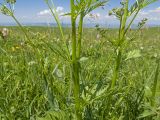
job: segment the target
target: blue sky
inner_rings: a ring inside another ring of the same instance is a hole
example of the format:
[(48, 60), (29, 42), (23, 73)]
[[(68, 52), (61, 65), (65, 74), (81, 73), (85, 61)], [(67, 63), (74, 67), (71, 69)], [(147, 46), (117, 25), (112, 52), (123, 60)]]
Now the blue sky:
[[(47, 6), (46, 5), (44, 1), (45, 0), (17, 0), (15, 7), (15, 15), (19, 20), (22, 23), (49, 23), (54, 22), (53, 17), (51, 16)], [(92, 12), (92, 14), (96, 16), (96, 19), (90, 19), (88, 15), (88, 18), (87, 16), (85, 22), (88, 23), (94, 22), (95, 23), (115, 24), (116, 24), (119, 22), (113, 17), (108, 16), (108, 11), (115, 7), (119, 6), (120, 0), (110, 0), (108, 4), (106, 4), (105, 9), (106, 10), (104, 10), (100, 8)], [(137, 18), (137, 22), (144, 18), (148, 18), (149, 19), (148, 23), (151, 24), (160, 24), (160, 0), (157, 0), (159, 1), (149, 6), (142, 10)], [(57, 9), (58, 13), (61, 15), (68, 12), (70, 8), (69, 7), (70, 5), (69, 0), (53, 0)], [(9, 17), (3, 16), (5, 15), (0, 14), (0, 24), (5, 23), (14, 23), (14, 21)], [(68, 17), (60, 17), (61, 21), (64, 23), (70, 23), (70, 18)], [(0, 3), (3, 3), (3, 0), (0, 0)], [(131, 0), (129, 1), (133, 2), (136, 0)]]

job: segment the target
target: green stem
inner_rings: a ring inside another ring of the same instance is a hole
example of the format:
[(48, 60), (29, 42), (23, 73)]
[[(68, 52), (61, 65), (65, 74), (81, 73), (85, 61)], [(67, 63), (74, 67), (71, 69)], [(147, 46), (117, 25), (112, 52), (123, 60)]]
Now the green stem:
[(71, 0), (71, 18), (72, 32), (72, 60), (74, 64), (76, 61), (76, 25), (75, 12), (74, 4), (74, 0)]
[(30, 39), (25, 29), (24, 28), (14, 15), (13, 13), (11, 16), (15, 21), (21, 30), (24, 34), (26, 38), (28, 41), (26, 42), (29, 42), (33, 47), (34, 51), (36, 51), (36, 46), (35, 45)]
[(125, 35), (131, 26), (133, 22), (137, 16), (140, 10), (137, 10), (137, 11), (129, 24), (125, 31)]
[[(45, 0), (46, 3), (52, 14), (52, 15), (54, 18), (58, 26), (59, 30), (60, 31), (63, 42), (65, 42), (64, 34), (61, 23), (60, 24), (60, 20), (57, 13), (56, 9), (54, 5), (53, 0), (51, 0), (52, 5), (52, 7), (50, 5), (48, 1)], [(70, 59), (70, 54), (67, 46), (66, 43), (64, 43), (65, 45), (68, 57), (69, 61)], [(54, 8), (53, 9), (51, 8), (53, 7)], [(54, 9), (54, 12), (53, 10)]]
[(118, 50), (117, 48), (118, 51), (117, 55), (115, 68), (113, 72), (113, 76), (111, 86), (111, 88), (114, 88), (116, 84), (116, 82), (119, 77), (119, 72), (122, 56), (122, 47), (121, 49), (122, 45), (123, 40), (124, 41), (126, 25), (128, 14), (128, 0), (126, 0), (126, 2), (124, 6), (124, 13), (120, 21), (119, 39), (118, 44)]
[(159, 66), (160, 68), (159, 63), (160, 65), (159, 60), (157, 60), (158, 64), (157, 62), (157, 66), (155, 74), (154, 82), (152, 88), (152, 96), (151, 105), (154, 106), (155, 104), (155, 99), (157, 86), (159, 73)]
[(82, 33), (83, 33), (83, 17), (84, 19), (83, 11), (80, 16), (79, 24), (78, 29), (79, 34), (77, 35), (79, 35), (78, 38), (78, 49), (77, 58), (80, 59), (81, 49)]
[(118, 49), (118, 54), (116, 60), (116, 64), (113, 75), (112, 81), (111, 88), (114, 88), (115, 87), (116, 81), (119, 76), (119, 70), (121, 62), (121, 58), (122, 54), (120, 49)]
[(122, 20), (121, 23), (122, 21), (121, 26), (120, 30), (121, 28), (120, 33), (120, 39), (119, 37), (120, 42), (124, 39), (125, 33), (125, 31), (126, 27), (125, 29), (128, 15), (128, 3), (129, 5), (128, 0), (126, 0), (126, 2), (124, 7), (125, 11), (124, 9), (124, 15), (122, 16)]
[(71, 8), (71, 16), (72, 32), (72, 77), (74, 85), (74, 90), (75, 106), (76, 116), (77, 120), (81, 120), (82, 118), (80, 108), (80, 91), (79, 78), (78, 63), (76, 53), (77, 48), (76, 50), (77, 45), (76, 38), (76, 19), (75, 14), (76, 16), (75, 9), (74, 0), (70, 0)]
[(20, 23), (13, 14), (12, 17), (18, 25), (24, 34), (28, 41), (30, 41), (29, 37), (26, 32), (22, 25)]
[(119, 40), (121, 36), (120, 35), (121, 35), (120, 32), (121, 34), (122, 22), (122, 18), (121, 16), (120, 21), (119, 32)]
[(62, 27), (57, 13), (52, 0), (51, 1), (54, 11), (52, 9), (47, 0), (46, 3), (50, 10), (52, 14), (52, 15), (56, 21), (57, 24), (61, 34), (63, 40), (64, 38), (64, 36)]

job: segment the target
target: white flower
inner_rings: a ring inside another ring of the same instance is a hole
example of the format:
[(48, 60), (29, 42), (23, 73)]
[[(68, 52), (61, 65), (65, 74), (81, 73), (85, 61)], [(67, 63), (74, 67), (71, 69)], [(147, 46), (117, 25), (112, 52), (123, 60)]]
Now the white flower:
[(9, 30), (6, 28), (2, 28), (2, 30), (0, 30), (0, 32), (2, 36), (2, 38), (6, 38), (9, 34)]
[(99, 39), (100, 39), (100, 34), (97, 34), (96, 38)]
[(145, 48), (141, 46), (140, 49), (143, 50)]

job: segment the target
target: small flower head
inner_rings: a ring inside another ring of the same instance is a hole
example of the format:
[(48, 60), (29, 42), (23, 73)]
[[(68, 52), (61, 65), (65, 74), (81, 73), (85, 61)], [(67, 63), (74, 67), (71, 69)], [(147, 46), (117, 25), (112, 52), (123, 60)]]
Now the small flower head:
[(16, 0), (6, 0), (7, 3), (14, 4), (16, 3)]
[(6, 28), (2, 28), (4, 29), (0, 30), (0, 34), (3, 39), (5, 39), (9, 34), (9, 30)]

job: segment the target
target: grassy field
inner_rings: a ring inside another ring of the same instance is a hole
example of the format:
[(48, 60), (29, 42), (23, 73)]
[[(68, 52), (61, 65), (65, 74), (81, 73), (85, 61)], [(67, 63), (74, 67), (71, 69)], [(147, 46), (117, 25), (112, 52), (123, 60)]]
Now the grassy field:
[[(127, 48), (123, 50), (122, 63), (120, 66), (120, 73), (116, 87), (112, 89), (109, 89), (109, 85), (111, 81), (115, 64), (115, 52), (111, 44), (107, 39), (118, 36), (118, 29), (104, 29), (105, 35), (100, 34), (98, 28), (85, 28), (82, 45), (82, 53), (80, 61), (81, 65), (80, 78), (80, 88), (81, 110), (84, 120), (130, 120), (143, 119), (150, 120), (155, 119), (160, 120), (160, 87), (159, 76), (158, 81), (155, 98), (153, 98), (152, 91), (155, 78), (158, 73), (156, 73), (158, 62), (160, 55), (160, 28), (154, 28), (144, 29), (138, 32)], [(6, 41), (0, 38), (0, 120), (32, 120), (36, 119), (49, 120), (68, 120), (75, 119), (74, 101), (72, 89), (73, 86), (71, 80), (70, 69), (70, 65), (66, 59), (65, 43), (70, 51), (70, 46), (71, 32), (70, 28), (64, 28), (64, 34), (66, 41), (62, 41), (60, 38), (59, 32), (57, 28), (37, 27), (29, 27), (25, 28), (28, 32), (31, 42), (25, 42), (23, 33), (16, 27), (9, 27), (10, 31), (10, 34)], [(131, 30), (128, 37), (136, 32), (136, 30)], [(150, 105), (154, 100), (154, 106)]]
[[(72, 0), (68, 1), (70, 10), (68, 14), (62, 13), (70, 18), (71, 28), (63, 28), (61, 21), (62, 14), (58, 13), (58, 9), (52, 0), (43, 0), (48, 7), (47, 13), (51, 14), (58, 27), (33, 27), (25, 26), (24, 28), (15, 15), (15, 8), (16, 0), (4, 0), (0, 5), (0, 13), (13, 19), (18, 27), (8, 27), (9, 31), (9, 35), (6, 29), (0, 29), (0, 116), (0, 120), (160, 120), (160, 52), (160, 27), (145, 28), (148, 18), (143, 18), (137, 23), (136, 21), (141, 10), (159, 0), (136, 0), (133, 2), (130, 0), (121, 0), (120, 6), (108, 11), (108, 15), (116, 18), (119, 25), (116, 29), (102, 28), (97, 25), (93, 28), (84, 28), (84, 23), (87, 16), (97, 20), (97, 16), (92, 13), (98, 8), (105, 9), (108, 0)], [(131, 29), (135, 23), (137, 29)], [(155, 16), (159, 12), (154, 12)], [(148, 13), (152, 14), (151, 9)], [(156, 11), (160, 10), (157, 7)]]

